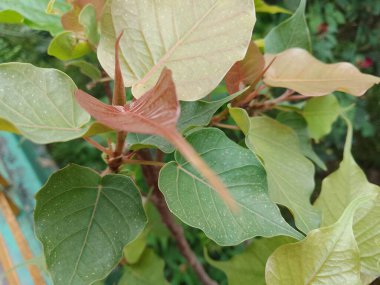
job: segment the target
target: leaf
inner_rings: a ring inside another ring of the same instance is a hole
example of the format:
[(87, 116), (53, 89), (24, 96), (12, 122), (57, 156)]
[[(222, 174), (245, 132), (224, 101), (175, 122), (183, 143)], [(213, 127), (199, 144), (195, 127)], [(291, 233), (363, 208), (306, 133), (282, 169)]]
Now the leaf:
[(101, 73), (99, 69), (94, 65), (83, 60), (77, 60), (75, 61), (68, 62), (67, 61), (66, 66), (74, 66), (79, 68), (81, 73), (85, 75), (94, 81), (95, 81), (101, 78)]
[(290, 11), (279, 6), (271, 5), (266, 4), (264, 0), (254, 0), (256, 11), (258, 13), (268, 13), (272, 14), (281, 13), (291, 14), (291, 12)]
[(292, 16), (271, 30), (265, 38), (265, 53), (279, 53), (290, 48), (298, 47), (307, 50), (311, 51), (311, 42), (310, 33), (307, 24), (305, 16), (306, 0), (301, 0), (298, 8)]
[(143, 254), (146, 247), (146, 236), (148, 232), (148, 231), (144, 230), (144, 232), (138, 236), (135, 240), (130, 243), (123, 249), (123, 253), (125, 258), (129, 265), (130, 264), (134, 264), (138, 262)]
[(118, 263), (122, 256), (122, 251), (124, 246), (135, 239), (144, 228), (146, 220), (139, 192), (132, 180), (126, 176), (113, 174), (102, 177), (91, 169), (75, 165), (71, 165), (52, 175), (47, 182), (36, 196), (35, 223), (36, 235), (43, 245), (47, 264), (55, 285), (91, 284), (95, 281), (105, 278)]
[[(44, 30), (48, 31), (53, 35), (57, 34), (63, 31), (59, 16), (46, 13), (45, 10), (50, 0), (0, 0), (0, 10), (11, 10), (17, 13), (22, 16), (26, 19), (24, 23), (33, 29)], [(62, 11), (66, 11), (69, 7), (65, 0), (57, 0), (55, 4), (56, 8)]]
[(274, 87), (281, 87), (291, 89), (305, 96), (321, 96), (330, 94), (334, 91), (341, 91), (356, 96), (361, 96), (370, 88), (375, 84), (380, 83), (380, 78), (370, 75), (361, 73), (356, 67), (349, 63), (325, 64), (316, 59), (306, 51), (298, 48), (293, 48), (276, 55), (269, 54), (265, 55), (265, 60), (268, 65), (276, 56), (276, 59), (266, 73), (264, 77), (264, 82), (268, 85)]
[(340, 105), (338, 101), (334, 95), (327, 96), (315, 98), (313, 98), (307, 101), (302, 114), (306, 120), (308, 125), (308, 129), (311, 136), (314, 139), (318, 142), (320, 139), (331, 132), (333, 123), (336, 121), (341, 111)]
[(124, 266), (123, 271), (123, 275), (121, 279), (118, 284), (121, 285), (127, 284), (134, 285), (170, 285), (165, 279), (163, 271), (164, 271), (164, 261), (157, 256), (152, 249), (146, 249), (139, 263), (132, 265), (128, 265)]
[(311, 160), (323, 170), (327, 170), (325, 163), (322, 161), (314, 151), (311, 144), (310, 137), (306, 120), (299, 114), (295, 112), (281, 112), (276, 118), (280, 123), (284, 124), (293, 129), (296, 133), (298, 137), (300, 145), (300, 149), (305, 156)]
[(4, 11), (0, 11), (0, 23), (15, 24), (20, 24), (24, 22), (24, 18), (22, 15), (15, 11), (11, 10), (2, 10)]
[(20, 133), (15, 126), (6, 120), (2, 119), (1, 117), (0, 119), (0, 131), (4, 131), (13, 133), (18, 134)]
[(225, 80), (228, 92), (232, 94), (237, 92), (252, 84), (256, 80), (260, 78), (264, 69), (265, 65), (264, 58), (259, 49), (254, 42), (251, 42), (245, 57), (243, 60), (236, 63), (233, 66), (226, 75)]
[(48, 49), (48, 54), (57, 58), (61, 60), (70, 60), (74, 59), (79, 58), (91, 52), (91, 49), (88, 42), (80, 40), (77, 38), (75, 33), (66, 31), (59, 34), (55, 37), (53, 39), (50, 43)]
[(338, 221), (334, 224), (330, 226), (314, 230), (308, 234), (305, 240), (292, 244), (287, 244), (280, 247), (276, 250), (268, 260), (266, 267), (266, 280), (268, 285), (309, 284), (344, 284), (361, 285), (360, 272), (359, 253), (352, 230), (352, 222), (355, 210), (365, 202), (369, 201), (369, 196), (356, 199), (348, 206)]
[(205, 256), (208, 263), (224, 272), (227, 276), (229, 285), (247, 285), (251, 284), (258, 285), (266, 285), (264, 275), (265, 277), (265, 269), (266, 261), (276, 248), (284, 244), (290, 243), (295, 241), (294, 239), (287, 237), (276, 237), (268, 239), (264, 238), (256, 239), (246, 248), (244, 252), (235, 256), (231, 259), (227, 261), (217, 261), (213, 260), (207, 255)]
[(143, 2), (136, 0), (114, 0), (105, 11), (102, 25), (101, 38), (98, 50), (98, 58), (104, 69), (113, 77), (114, 58), (113, 47), (116, 37), (121, 31), (125, 31), (125, 35), (121, 40), (123, 78), (126, 86), (132, 86), (133, 94), (136, 98), (140, 97), (155, 85), (162, 71), (165, 67), (173, 71), (173, 76), (179, 99), (185, 101), (195, 101), (204, 97), (216, 87), (234, 63), (244, 57), (251, 39), (253, 27), (256, 21), (253, 1), (229, 0), (209, 0), (183, 1), (179, 0), (171, 1), (169, 10), (166, 2), (151, 0)]
[(159, 188), (164, 195), (169, 208), (175, 215), (188, 225), (201, 229), (211, 239), (223, 246), (238, 244), (255, 236), (262, 236), (269, 237), (277, 235), (286, 235), (299, 239), (303, 236), (289, 226), (281, 216), (278, 208), (268, 197), (265, 171), (251, 152), (229, 140), (221, 130), (211, 128), (197, 131), (187, 137), (189, 142), (206, 162), (216, 172), (228, 189), (237, 206), (237, 210), (233, 212), (213, 190), (208, 183), (176, 152), (174, 161), (167, 164), (161, 169), (159, 179)]
[(296, 133), (288, 127), (268, 117), (259, 117), (249, 118), (247, 113), (243, 109), (235, 108), (231, 108), (229, 113), (246, 135), (246, 144), (251, 150), (263, 160), (263, 164), (268, 176), (268, 187), (271, 200), (288, 208), (294, 216), (296, 225), (299, 229), (306, 233), (318, 227), (320, 219), (318, 211), (313, 208), (310, 203), (310, 197), (314, 189), (314, 166), (308, 159), (303, 156)]
[(7, 63), (0, 65), (0, 117), (12, 124), (27, 138), (37, 143), (45, 144), (53, 142), (66, 141), (80, 137), (86, 132), (88, 128), (85, 124), (90, 120), (90, 116), (80, 108), (80, 107), (74, 100), (73, 95), (76, 89), (74, 82), (65, 74), (57, 70), (38, 68), (32, 65), (23, 63)]
[(99, 43), (100, 36), (98, 32), (97, 17), (96, 10), (94, 6), (90, 4), (87, 4), (82, 10), (79, 15), (79, 22), (84, 28), (86, 36), (91, 44), (95, 46)]
[[(185, 101), (180, 102), (181, 113), (177, 123), (177, 129), (180, 133), (184, 133), (188, 130), (193, 127), (200, 127), (205, 126), (209, 124), (212, 118), (215, 113), (219, 109), (225, 104), (231, 101), (241, 95), (244, 91), (243, 89), (242, 91), (226, 97), (222, 99), (215, 101), (210, 102), (206, 101), (184, 102)], [(174, 152), (175, 148), (168, 142), (163, 138), (158, 136), (135, 134), (137, 133), (130, 133), (127, 138), (127, 142), (132, 148), (137, 149), (141, 147), (152, 146), (156, 147), (166, 153)]]
[(345, 147), (344, 158), (340, 165), (338, 170), (334, 172), (322, 181), (322, 191), (314, 206), (322, 211), (322, 225), (326, 226), (330, 225), (336, 221), (350, 203), (357, 198), (368, 195), (377, 195), (374, 199), (361, 207), (355, 215), (354, 224), (354, 234), (360, 251), (361, 261), (361, 270), (363, 274), (376, 276), (380, 275), (380, 252), (376, 249), (379, 248), (380, 230), (380, 226), (377, 219), (380, 215), (380, 187), (376, 185), (369, 183), (364, 173), (356, 163), (351, 153), (352, 131), (351, 123), (349, 123), (349, 128)]

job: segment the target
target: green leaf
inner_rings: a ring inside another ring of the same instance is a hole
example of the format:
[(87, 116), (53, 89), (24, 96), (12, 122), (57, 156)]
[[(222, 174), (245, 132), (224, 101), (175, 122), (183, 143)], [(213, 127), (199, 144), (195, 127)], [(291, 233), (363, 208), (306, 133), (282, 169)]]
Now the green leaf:
[(24, 22), (24, 18), (22, 15), (15, 11), (11, 10), (2, 10), (4, 11), (0, 11), (0, 23), (15, 24), (20, 24)]
[(299, 7), (291, 17), (274, 28), (273, 28), (265, 38), (265, 52), (273, 54), (281, 52), (287, 49), (295, 47), (299, 47), (309, 51), (311, 50), (311, 42), (310, 33), (307, 25), (305, 16), (306, 0), (300, 0)]
[(75, 61), (68, 62), (67, 61), (66, 66), (74, 66), (79, 68), (81, 73), (85, 75), (94, 81), (95, 81), (101, 78), (101, 72), (98, 67), (86, 61), (82, 60), (77, 60)]
[(296, 226), (301, 230), (306, 233), (318, 227), (320, 219), (319, 212), (310, 205), (310, 197), (314, 189), (314, 166), (302, 153), (296, 133), (290, 128), (268, 117), (259, 117), (249, 118), (247, 113), (243, 109), (235, 108), (231, 108), (230, 112), (233, 118), (242, 129), (246, 136), (246, 144), (252, 151), (262, 159), (268, 178), (269, 194), (273, 202), (286, 206), (294, 215)]
[(164, 261), (157, 256), (152, 249), (147, 249), (142, 256), (141, 260), (137, 264), (124, 266), (123, 271), (124, 269), (123, 275), (121, 279), (118, 284), (123, 285), (127, 284), (130, 285), (169, 285), (164, 276)]
[[(186, 102), (180, 102), (181, 113), (177, 124), (177, 128), (181, 133), (185, 133), (189, 129), (193, 127), (198, 127), (205, 126), (209, 124), (214, 114), (225, 104), (231, 101), (241, 95), (246, 89), (226, 97), (220, 100), (209, 102), (204, 101)], [(128, 135), (127, 142), (132, 148), (137, 149), (148, 146), (153, 146), (158, 148), (164, 152), (169, 153), (174, 152), (175, 148), (171, 144), (161, 137), (157, 136), (130, 133)]]
[(76, 89), (74, 82), (65, 74), (58, 70), (38, 68), (30, 64), (18, 63), (7, 63), (0, 65), (0, 117), (12, 124), (27, 138), (37, 143), (47, 143), (65, 141), (80, 137), (86, 132), (89, 127), (84, 125), (90, 120), (90, 115), (83, 111), (75, 101), (73, 96)]
[(257, 14), (258, 13), (268, 13), (272, 14), (281, 13), (291, 14), (292, 13), (288, 10), (278, 6), (273, 5), (269, 5), (263, 0), (254, 0), (255, 5)]
[(256, 20), (253, 1), (229, 0), (207, 0), (185, 1), (177, 0), (171, 1), (169, 10), (166, 2), (151, 0), (143, 2), (136, 0), (114, 0), (106, 10), (103, 16), (101, 38), (98, 50), (98, 57), (104, 69), (113, 77), (114, 71), (114, 46), (116, 35), (124, 31), (120, 46), (122, 51), (121, 60), (121, 65), (126, 86), (132, 86), (133, 96), (139, 97), (155, 85), (164, 67), (172, 70), (179, 99), (185, 101), (195, 101), (204, 97), (212, 91), (217, 86), (234, 63), (244, 58), (252, 35), (252, 31)]
[(367, 196), (356, 199), (348, 206), (338, 221), (334, 224), (330, 226), (314, 230), (308, 234), (305, 240), (292, 244), (283, 245), (276, 250), (268, 260), (266, 267), (266, 280), (268, 285), (309, 284), (340, 284), (361, 285), (360, 272), (359, 251), (353, 234), (352, 227), (353, 217), (356, 210), (371, 198)]
[[(48, 31), (54, 35), (62, 31), (63, 29), (61, 24), (59, 15), (54, 15), (46, 13), (46, 7), (48, 6), (49, 0), (0, 0), (0, 10), (11, 10), (16, 12), (24, 18), (25, 18), (24, 23), (33, 29), (44, 30)], [(67, 11), (70, 6), (65, 0), (60, 0), (55, 2), (55, 8), (61, 11)]]
[(35, 223), (35, 229), (38, 239), (42, 242), (48, 268), (56, 285), (86, 285), (105, 278), (117, 264), (121, 258), (124, 246), (135, 239), (144, 228), (146, 220), (139, 192), (132, 180), (126, 176), (113, 174), (102, 177), (91, 169), (75, 165), (71, 165), (52, 175), (36, 196)]
[(207, 255), (205, 256), (208, 263), (224, 272), (227, 276), (229, 285), (248, 285), (252, 284), (257, 285), (266, 285), (265, 280), (265, 268), (266, 262), (269, 257), (279, 246), (297, 241), (288, 237), (275, 237), (268, 239), (264, 238), (256, 239), (246, 248), (244, 252), (235, 256), (231, 259), (227, 261), (217, 261), (213, 260)]
[(330, 95), (328, 96), (318, 97), (308, 100), (306, 104), (302, 113), (307, 122), (310, 136), (318, 142), (320, 139), (331, 132), (333, 123), (337, 120), (338, 117), (341, 112), (341, 108), (338, 101), (334, 95)]
[(134, 264), (138, 262), (143, 254), (147, 244), (146, 243), (146, 237), (148, 232), (146, 228), (141, 235), (139, 235), (137, 239), (136, 239), (125, 247), (123, 251), (124, 256), (128, 263), (129, 264)]
[(277, 206), (271, 202), (268, 196), (265, 171), (255, 157), (252, 152), (240, 146), (228, 139), (224, 133), (218, 129), (209, 128), (197, 131), (188, 136), (188, 141), (206, 162), (220, 177), (229, 190), (236, 203), (238, 208), (235, 212), (228, 207), (222, 199), (200, 175), (176, 151), (175, 156), (176, 161), (170, 162), (160, 170), (159, 187), (162, 192), (171, 211), (184, 222), (189, 225), (201, 229), (210, 238), (221, 245), (235, 245), (255, 236), (261, 236), (270, 237), (278, 235), (287, 235), (299, 239), (303, 236), (289, 226), (282, 217)]
[(97, 15), (96, 10), (94, 6), (90, 4), (87, 4), (81, 11), (79, 15), (79, 23), (84, 27), (86, 36), (91, 44), (95, 46), (98, 44), (100, 37), (98, 30), (97, 17)]
[(298, 137), (302, 153), (311, 160), (323, 170), (327, 170), (326, 166), (324, 163), (317, 155), (314, 151), (311, 144), (309, 132), (307, 128), (307, 123), (303, 117), (299, 114), (295, 112), (282, 112), (277, 116), (277, 120), (282, 123), (293, 129), (296, 133)]
[(87, 41), (79, 40), (74, 32), (66, 31), (61, 33), (54, 37), (50, 44), (48, 48), (48, 54), (57, 58), (61, 60), (70, 60), (74, 59), (79, 58), (91, 52), (91, 48)]
[(359, 197), (372, 194), (377, 195), (376, 198), (364, 205), (357, 211), (354, 221), (354, 232), (360, 252), (361, 260), (361, 270), (363, 274), (376, 276), (380, 275), (380, 252), (375, 249), (379, 248), (380, 230), (380, 226), (378, 222), (380, 215), (380, 187), (376, 185), (369, 183), (364, 173), (356, 163), (351, 153), (352, 131), (352, 127), (350, 123), (345, 148), (344, 158), (340, 165), (338, 170), (331, 174), (323, 180), (321, 193), (314, 206), (322, 211), (322, 225), (327, 226), (335, 222), (343, 212), (346, 207), (354, 200)]

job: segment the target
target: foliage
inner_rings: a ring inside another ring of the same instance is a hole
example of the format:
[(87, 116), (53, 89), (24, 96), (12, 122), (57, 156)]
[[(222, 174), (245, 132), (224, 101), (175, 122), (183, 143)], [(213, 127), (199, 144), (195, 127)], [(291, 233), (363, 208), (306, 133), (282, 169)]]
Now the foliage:
[[(167, 2), (127, 0), (78, 0), (67, 3), (63, 1), (31, 1), (31, 9), (26, 9), (27, 0), (3, 1), (0, 5), (0, 21), (18, 33), (23, 41), (34, 41), (34, 37), (24, 39), (30, 30), (13, 24), (50, 32), (53, 36), (49, 45), (43, 44), (48, 53), (65, 63), (61, 64), (44, 57), (31, 59), (38, 65), (65, 68), (66, 73), (55, 69), (7, 61), (26, 61), (22, 50), (6, 39), (0, 41), (7, 51), (0, 67), (0, 130), (17, 133), (36, 143), (53, 144), (52, 153), (65, 167), (52, 175), (36, 196), (35, 223), (36, 234), (43, 245), (47, 267), (55, 284), (200, 284), (227, 284), (320, 284), (368, 284), (380, 274), (378, 249), (379, 228), (376, 222), (380, 209), (378, 186), (370, 184), (351, 154), (353, 132), (351, 124), (357, 125), (352, 109), (364, 112), (361, 102), (355, 107), (350, 105), (374, 85), (380, 82), (380, 78), (360, 71), (353, 63), (362, 67), (370, 61), (325, 64), (339, 58), (351, 60), (354, 53), (343, 52), (334, 37), (342, 35), (341, 27), (364, 17), (356, 14), (354, 5), (344, 0), (337, 1), (338, 11), (331, 3), (325, 6), (309, 0), (309, 10), (320, 13), (307, 14), (307, 0), (285, 2), (286, 8), (259, 1), (204, 0)], [(345, 124), (348, 128), (343, 160), (338, 170), (328, 176), (325, 156), (332, 139), (345, 133)], [(317, 173), (327, 177), (323, 180), (321, 193), (314, 204), (320, 182), (314, 165), (318, 166)], [(67, 153), (83, 166), (73, 164), (66, 167)], [(277, 26), (264, 24), (269, 19), (281, 20)], [(39, 32), (35, 36), (48, 40), (47, 33)], [(360, 7), (368, 7), (364, 0)]]

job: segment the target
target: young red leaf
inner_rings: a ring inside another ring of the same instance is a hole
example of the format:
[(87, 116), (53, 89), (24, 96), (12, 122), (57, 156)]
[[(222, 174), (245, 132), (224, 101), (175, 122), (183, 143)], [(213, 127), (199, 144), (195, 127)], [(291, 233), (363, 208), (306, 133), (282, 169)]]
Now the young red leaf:
[(233, 94), (244, 89), (246, 87), (252, 84), (261, 77), (265, 66), (264, 58), (259, 49), (254, 42), (251, 42), (245, 57), (242, 61), (235, 63), (225, 77), (226, 86), (229, 94)]

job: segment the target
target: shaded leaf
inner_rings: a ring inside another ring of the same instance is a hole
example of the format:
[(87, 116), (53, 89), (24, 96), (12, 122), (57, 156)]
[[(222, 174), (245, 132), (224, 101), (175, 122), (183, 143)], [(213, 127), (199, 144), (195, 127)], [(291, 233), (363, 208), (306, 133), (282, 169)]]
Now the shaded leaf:
[(275, 237), (267, 239), (267, 238), (256, 239), (245, 249), (243, 253), (236, 255), (231, 259), (227, 261), (215, 261), (206, 255), (206, 259), (208, 263), (224, 272), (227, 276), (229, 285), (247, 285), (251, 284), (258, 285), (266, 285), (265, 280), (265, 266), (268, 258), (279, 246), (297, 241), (288, 237)]
[(52, 175), (47, 182), (36, 196), (35, 223), (36, 234), (43, 245), (47, 264), (55, 285), (61, 285), (81, 284), (86, 285), (105, 278), (118, 263), (122, 256), (122, 251), (125, 245), (135, 239), (145, 226), (146, 220), (139, 192), (132, 180), (126, 176), (113, 174), (102, 177), (91, 169), (75, 165), (71, 165)]
[(334, 95), (330, 95), (317, 98), (313, 98), (307, 101), (303, 111), (302, 112), (303, 117), (306, 119), (310, 136), (318, 142), (320, 139), (331, 132), (333, 123), (337, 120), (338, 117), (341, 112), (341, 108), (338, 101)]
[(302, 49), (293, 48), (276, 55), (270, 54), (265, 55), (265, 60), (268, 65), (276, 56), (276, 59), (264, 76), (264, 82), (269, 86), (286, 88), (294, 90), (299, 93), (306, 96), (319, 96), (331, 94), (334, 91), (341, 91), (352, 95), (359, 96), (363, 95), (366, 91), (374, 85), (380, 83), (380, 78), (370, 75), (361, 73), (356, 67), (349, 63), (326, 64), (319, 61), (306, 51)]
[(313, 150), (308, 129), (307, 128), (308, 126), (306, 120), (299, 114), (295, 112), (281, 112), (277, 117), (278, 121), (292, 128), (296, 133), (298, 137), (300, 145), (301, 150), (304, 155), (311, 160), (323, 170), (327, 170), (325, 163), (323, 162)]
[(98, 44), (100, 37), (98, 30), (97, 19), (96, 9), (93, 5), (89, 4), (82, 9), (82, 10), (79, 15), (79, 22), (84, 28), (86, 37), (87, 37), (89, 42), (93, 45), (95, 46)]
[(247, 113), (243, 109), (235, 108), (231, 108), (230, 113), (233, 118), (246, 135), (246, 144), (253, 152), (261, 158), (268, 177), (268, 181), (269, 195), (274, 202), (287, 207), (291, 211), (294, 216), (296, 225), (299, 229), (306, 233), (318, 227), (320, 219), (318, 211), (315, 210), (310, 203), (310, 197), (314, 189), (314, 174), (315, 170), (313, 165), (302, 153), (296, 133), (290, 128), (268, 117), (259, 117), (249, 118)]
[(88, 77), (94, 81), (95, 81), (101, 78), (101, 72), (98, 67), (86, 61), (82, 60), (75, 60), (77, 61), (73, 61), (66, 63), (66, 66), (74, 66), (79, 68), (80, 72)]
[(133, 95), (138, 98), (155, 85), (164, 67), (172, 69), (179, 99), (186, 101), (195, 101), (204, 97), (216, 87), (234, 63), (244, 57), (250, 41), (255, 20), (255, 15), (253, 1), (227, 0), (208, 0), (184, 1), (176, 0), (171, 2), (169, 10), (166, 3), (152, 0), (143, 2), (135, 0), (114, 0), (104, 14), (102, 26), (101, 39), (98, 50), (98, 57), (104, 69), (112, 76), (114, 64), (113, 45), (117, 36), (121, 31), (126, 31), (121, 43), (122, 57), (121, 61), (125, 85), (133, 87)]
[(130, 264), (134, 264), (138, 262), (143, 254), (147, 244), (146, 243), (146, 236), (148, 232), (145, 228), (142, 234), (139, 235), (135, 240), (130, 243), (123, 249), (123, 253), (125, 258), (129, 265)]
[(252, 84), (255, 80), (259, 79), (265, 67), (265, 63), (264, 58), (259, 49), (254, 42), (251, 42), (249, 46), (248, 50), (244, 59), (234, 64), (225, 77), (226, 86), (229, 93), (232, 94), (237, 92)]
[(282, 217), (278, 208), (269, 198), (267, 191), (266, 175), (264, 170), (251, 151), (247, 150), (228, 139), (221, 130), (211, 128), (197, 131), (188, 136), (188, 141), (220, 177), (229, 190), (232, 197), (237, 205), (237, 211), (232, 211), (214, 191), (201, 175), (197, 172), (176, 152), (175, 157), (176, 161), (170, 162), (160, 170), (159, 187), (162, 192), (171, 211), (184, 222), (189, 225), (201, 229), (210, 238), (221, 245), (235, 245), (255, 236), (261, 236), (270, 237), (278, 235), (287, 235), (299, 239), (303, 236), (289, 226)]
[(305, 16), (306, 0), (301, 0), (298, 8), (292, 16), (271, 30), (265, 38), (265, 53), (278, 53), (291, 48), (297, 47), (305, 49), (311, 51), (311, 42), (310, 33), (307, 24)]
[(82, 57), (91, 51), (91, 47), (89, 45), (87, 41), (80, 40), (77, 38), (75, 33), (66, 31), (59, 34), (55, 37), (53, 39), (50, 43), (48, 49), (48, 54), (57, 58), (61, 60), (70, 60)]
[(345, 284), (360, 285), (360, 270), (359, 253), (352, 229), (352, 223), (354, 214), (358, 207), (369, 201), (369, 196), (356, 199), (347, 207), (338, 221), (334, 224), (330, 226), (314, 230), (308, 234), (305, 240), (292, 244), (283, 245), (276, 250), (268, 260), (266, 267), (266, 280), (268, 285), (309, 284)]
[(146, 249), (140, 260), (137, 264), (124, 266), (123, 271), (123, 275), (121, 279), (118, 284), (121, 285), (129, 284), (132, 285), (169, 285), (164, 276), (164, 261), (157, 256), (152, 249)]
[(84, 125), (90, 120), (90, 116), (80, 108), (73, 98), (76, 87), (73, 81), (65, 74), (57, 70), (38, 68), (30, 64), (18, 63), (7, 63), (0, 65), (0, 117), (6, 120), (12, 124), (27, 138), (37, 143), (47, 143), (65, 141), (80, 137), (86, 132), (89, 127)]
[(268, 13), (272, 14), (281, 13), (291, 14), (291, 12), (290, 11), (279, 6), (272, 5), (268, 5), (264, 0), (254, 0), (256, 11), (258, 13)]

